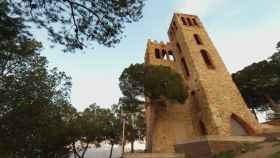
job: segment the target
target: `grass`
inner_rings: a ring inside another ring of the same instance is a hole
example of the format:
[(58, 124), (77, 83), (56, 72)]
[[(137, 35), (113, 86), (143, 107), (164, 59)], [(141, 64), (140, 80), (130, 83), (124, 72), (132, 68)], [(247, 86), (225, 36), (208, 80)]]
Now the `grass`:
[(277, 152), (272, 154), (267, 158), (280, 158), (280, 151)]
[(239, 149), (239, 152), (243, 153), (256, 151), (257, 150), (261, 148), (261, 146), (259, 144), (255, 143), (244, 143), (243, 145), (242, 143)]
[(218, 154), (215, 156), (213, 157), (216, 158), (235, 158), (235, 156), (234, 152), (230, 151), (224, 151), (226, 152), (222, 152)]

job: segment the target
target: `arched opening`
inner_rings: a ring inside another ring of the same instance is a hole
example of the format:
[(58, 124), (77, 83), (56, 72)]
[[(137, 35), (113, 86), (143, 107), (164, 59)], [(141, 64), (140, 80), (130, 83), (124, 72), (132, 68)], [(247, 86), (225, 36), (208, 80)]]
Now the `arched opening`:
[(202, 45), (203, 44), (201, 39), (199, 35), (198, 34), (194, 34), (194, 38), (196, 42), (198, 45)]
[(173, 52), (172, 51), (168, 51), (168, 56), (170, 61), (175, 61), (175, 56)]
[(161, 57), (160, 50), (156, 48), (155, 51), (155, 56), (157, 59), (161, 59)]
[(164, 60), (168, 60), (168, 55), (165, 49), (162, 49), (162, 59)]
[(205, 63), (209, 69), (215, 69), (214, 65), (207, 51), (206, 50), (202, 50), (200, 51)]
[(191, 19), (189, 18), (187, 18), (187, 20), (190, 26), (192, 26), (193, 25)]
[(234, 114), (232, 114), (230, 119), (231, 133), (232, 135), (241, 136), (245, 136), (250, 134), (254, 134), (253, 133), (252, 127), (251, 129), (248, 124), (236, 115)]
[(208, 134), (207, 129), (205, 126), (205, 125), (200, 119), (199, 123), (199, 127), (201, 135), (207, 135)]
[(196, 19), (193, 18), (192, 20), (195, 26), (196, 24), (198, 27), (198, 24), (196, 20)]
[(181, 17), (181, 19), (184, 25), (187, 26), (187, 22), (186, 22), (184, 17)]

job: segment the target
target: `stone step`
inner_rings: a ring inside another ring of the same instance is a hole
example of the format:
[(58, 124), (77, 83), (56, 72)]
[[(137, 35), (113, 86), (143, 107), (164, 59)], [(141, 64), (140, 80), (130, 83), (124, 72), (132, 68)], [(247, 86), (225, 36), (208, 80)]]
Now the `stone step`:
[(135, 153), (133, 154), (126, 154), (125, 153), (124, 158), (185, 158), (184, 154), (168, 153)]

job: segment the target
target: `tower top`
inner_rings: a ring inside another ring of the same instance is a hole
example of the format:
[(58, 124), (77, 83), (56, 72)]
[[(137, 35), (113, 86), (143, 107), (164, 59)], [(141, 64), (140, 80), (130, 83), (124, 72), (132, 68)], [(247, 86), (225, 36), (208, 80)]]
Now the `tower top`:
[(168, 34), (170, 41), (172, 41), (178, 28), (181, 26), (184, 26), (184, 28), (190, 28), (188, 29), (196, 28), (203, 25), (202, 24), (200, 21), (198, 16), (189, 14), (178, 13), (174, 13), (171, 23), (168, 30)]

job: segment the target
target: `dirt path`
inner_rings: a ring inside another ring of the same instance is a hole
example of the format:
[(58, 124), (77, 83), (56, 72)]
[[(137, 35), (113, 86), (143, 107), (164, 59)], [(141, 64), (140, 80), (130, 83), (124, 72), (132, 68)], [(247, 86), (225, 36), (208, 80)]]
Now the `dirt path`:
[(280, 146), (279, 142), (278, 145), (273, 146), (273, 144), (277, 144), (277, 142), (268, 142), (260, 144), (261, 148), (255, 151), (246, 153), (236, 157), (239, 158), (267, 158), (272, 154), (277, 152), (280, 151)]

